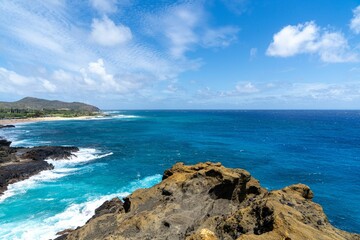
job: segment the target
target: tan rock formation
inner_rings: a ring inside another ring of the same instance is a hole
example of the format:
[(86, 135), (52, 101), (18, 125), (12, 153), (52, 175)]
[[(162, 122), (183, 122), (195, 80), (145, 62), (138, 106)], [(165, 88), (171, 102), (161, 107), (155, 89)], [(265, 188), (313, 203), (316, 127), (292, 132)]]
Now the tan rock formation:
[(335, 228), (330, 224), (320, 205), (312, 202), (313, 193), (306, 185), (300, 184), (293, 185), (280, 190), (269, 192), (260, 186), (259, 182), (246, 171), (241, 169), (231, 169), (223, 167), (220, 163), (201, 163), (191, 166), (178, 163), (164, 173), (162, 182), (149, 189), (139, 189), (126, 198), (123, 203), (116, 199), (106, 202), (97, 210), (96, 215), (83, 226), (59, 238), (72, 240), (85, 239), (183, 239), (191, 240), (244, 239), (289, 240), (305, 239), (340, 240), (360, 239), (359, 235), (345, 232)]

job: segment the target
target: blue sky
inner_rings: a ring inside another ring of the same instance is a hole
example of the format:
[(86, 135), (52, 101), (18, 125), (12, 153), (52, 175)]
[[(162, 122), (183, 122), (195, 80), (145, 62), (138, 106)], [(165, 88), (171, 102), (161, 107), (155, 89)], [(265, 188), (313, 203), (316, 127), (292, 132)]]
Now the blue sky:
[(85, 1), (37, 0), (29, 1), (5, 0), (0, 2), (0, 101), (11, 101), (30, 96), (68, 101), (83, 101), (107, 109), (175, 109), (179, 108), (204, 109), (360, 109), (360, 2), (353, 0), (342, 1), (332, 0), (271, 0), (233, 0), (183, 1), (91, 0)]

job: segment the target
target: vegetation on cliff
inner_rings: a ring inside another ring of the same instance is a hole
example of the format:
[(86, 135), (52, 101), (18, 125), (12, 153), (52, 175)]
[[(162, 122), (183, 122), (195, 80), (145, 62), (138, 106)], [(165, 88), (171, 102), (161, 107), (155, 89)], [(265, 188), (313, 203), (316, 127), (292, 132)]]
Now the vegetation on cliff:
[(55, 100), (49, 100), (27, 97), (15, 102), (0, 102), (0, 118), (20, 118), (43, 117), (49, 116), (54, 117), (74, 117), (88, 115), (95, 115), (101, 110), (94, 106), (83, 103), (77, 102), (71, 102), (73, 103), (59, 101)]

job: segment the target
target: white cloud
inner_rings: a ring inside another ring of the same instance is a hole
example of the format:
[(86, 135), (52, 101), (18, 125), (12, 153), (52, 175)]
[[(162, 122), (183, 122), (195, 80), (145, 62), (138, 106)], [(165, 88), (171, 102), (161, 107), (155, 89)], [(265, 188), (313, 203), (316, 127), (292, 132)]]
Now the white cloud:
[(351, 20), (350, 24), (350, 28), (354, 33), (359, 34), (360, 32), (360, 6), (356, 7), (353, 11), (353, 18)]
[(360, 100), (360, 84), (356, 82), (330, 83), (316, 82), (306, 83), (297, 82), (293, 83), (275, 82), (258, 82), (254, 84), (250, 82), (246, 82), (238, 83), (233, 89), (225, 91), (213, 90), (206, 88), (198, 90), (193, 99), (193, 104), (224, 104), (225, 108), (230, 102), (232, 106), (241, 106), (245, 108), (253, 108), (250, 106), (255, 106), (255, 108), (263, 108), (268, 106), (288, 109), (289, 107), (300, 108), (317, 108), (322, 107), (329, 108), (348, 106), (352, 102), (356, 107)]
[(331, 32), (325, 29), (321, 29), (313, 22), (307, 22), (303, 24), (293, 25), (286, 26), (273, 36), (273, 41), (269, 46), (266, 52), (267, 56), (282, 57), (288, 57), (300, 54), (310, 53), (311, 54), (318, 54), (321, 60), (325, 62), (350, 62), (357, 61), (358, 57), (356, 53), (352, 53), (349, 49), (349, 46), (347, 41), (341, 32)]
[(40, 77), (27, 77), (5, 68), (0, 68), (0, 84), (1, 82), (0, 92), (11, 92), (12, 94), (29, 95), (32, 93), (41, 92), (56, 92), (56, 86), (48, 80)]
[(2, 80), (1, 82), (2, 87), (6, 85), (7, 84), (19, 86), (25, 86), (31, 82), (29, 79), (12, 71), (8, 70), (4, 68), (0, 68), (0, 79)]
[(170, 49), (171, 54), (176, 58), (182, 57), (185, 52), (190, 49), (191, 45), (196, 43), (199, 41), (198, 37), (195, 32), (195, 28), (199, 22), (202, 12), (198, 9), (194, 11), (188, 7), (182, 6), (172, 10), (164, 19), (165, 31), (165, 36), (169, 39), (171, 44)]
[[(133, 15), (128, 16), (119, 12), (124, 10), (131, 4), (131, 0), (116, 1), (117, 11), (110, 19), (106, 16), (112, 13), (109, 8), (100, 5), (94, 1), (87, 5), (71, 1), (35, 1), (6, 1), (0, 4), (0, 27), (3, 37), (0, 38), (0, 51), (7, 60), (6, 66), (10, 69), (14, 66), (22, 66), (12, 73), (13, 77), (2, 77), (0, 91), (6, 91), (21, 95), (36, 95), (44, 93), (43, 98), (48, 92), (51, 97), (62, 99), (79, 100), (85, 97), (90, 97), (104, 96), (104, 99), (127, 99), (145, 96), (152, 98), (166, 86), (182, 72), (197, 69), (202, 63), (201, 59), (190, 59), (185, 57), (186, 52), (199, 47), (225, 47), (234, 40), (234, 28), (227, 26), (210, 27), (207, 23), (207, 14), (202, 3), (188, 4), (164, 4), (157, 9), (148, 13), (133, 11)], [(120, 16), (125, 22), (134, 23), (139, 29), (139, 35), (144, 34), (142, 30), (154, 31), (150, 41), (138, 41), (142, 38), (132, 38), (132, 31), (126, 26), (119, 24)], [(92, 10), (86, 9), (91, 4), (103, 17), (93, 20), (91, 29), (87, 19), (78, 18), (78, 11), (87, 11), (90, 15)], [(147, 91), (154, 91), (152, 96), (143, 94)], [(174, 86), (181, 89), (181, 84)], [(170, 86), (167, 90), (174, 91)]]
[(108, 73), (107, 72), (105, 68), (103, 59), (99, 59), (95, 62), (90, 62), (88, 66), (88, 72), (100, 80), (100, 84), (96, 83), (97, 87), (101, 87), (105, 89), (112, 89), (116, 91), (118, 91), (122, 90), (120, 85), (115, 80), (113, 75)]
[(104, 59), (99, 59), (95, 62), (90, 62), (87, 68), (81, 70), (82, 75), (84, 83), (88, 86), (88, 90), (95, 91), (113, 93), (111, 92), (122, 93), (128, 93), (133, 90), (138, 90), (144, 83), (144, 79), (140, 75), (132, 74), (124, 74), (117, 76), (115, 76), (107, 71), (105, 67)]
[(225, 27), (209, 29), (206, 30), (203, 37), (203, 43), (205, 47), (227, 47), (237, 39), (237, 34), (239, 30), (238, 28), (231, 26), (225, 26)]
[(60, 69), (59, 70), (55, 70), (53, 74), (52, 73), (52, 78), (56, 80), (57, 81), (64, 82), (68, 82), (73, 80), (73, 76), (69, 73), (64, 71), (65, 70)]
[(255, 85), (250, 82), (245, 82), (247, 83), (238, 83), (235, 88), (238, 93), (245, 93), (247, 94), (259, 92), (259, 90)]
[(116, 0), (90, 0), (92, 6), (101, 13), (113, 13), (117, 11), (116, 2)]
[(273, 41), (270, 45), (267, 50), (267, 54), (271, 56), (275, 56), (286, 57), (295, 55), (299, 53), (305, 52), (314, 51), (313, 43), (318, 36), (318, 27), (312, 22), (308, 22), (304, 24), (299, 24), (295, 26), (289, 25), (285, 27), (279, 32), (274, 35)]
[(284, 96), (287, 98), (297, 98), (321, 100), (330, 100), (351, 101), (360, 98), (360, 87), (358, 83), (352, 83), (334, 84), (328, 83), (314, 82), (312, 83), (294, 83), (291, 87), (288, 92), (290, 96)]
[(212, 48), (223, 47), (227, 47), (237, 39), (237, 34), (239, 30), (237, 27), (231, 26), (212, 27), (207, 24), (207, 16), (205, 12), (204, 7), (201, 2), (190, 4), (182, 4), (169, 8), (166, 12), (160, 13), (158, 17), (151, 16), (148, 23), (152, 24), (152, 29), (156, 28), (159, 33), (165, 36), (168, 41), (168, 45), (171, 56), (177, 59), (184, 58), (186, 52), (193, 50), (197, 47)]
[(250, 60), (252, 60), (256, 58), (258, 50), (257, 48), (251, 48), (250, 51)]
[(88, 47), (83, 39), (78, 40), (84, 36), (84, 31), (71, 23), (71, 19), (65, 5), (41, 1), (42, 2), (34, 1), (28, 2), (18, 2), (12, 1), (0, 3), (0, 25), (3, 35), (1, 39), (0, 50), (4, 55), (11, 57), (11, 60), (21, 59), (21, 64), (25, 64), (29, 63), (43, 67), (48, 66), (68, 68), (71, 69), (78, 69), (78, 65), (93, 58), (93, 53)]
[(55, 92), (57, 88), (56, 85), (55, 85), (48, 80), (44, 79), (42, 79), (42, 85), (44, 88), (45, 89), (50, 92)]
[(107, 17), (105, 16), (102, 20), (96, 19), (94, 19), (91, 26), (92, 28), (91, 34), (91, 38), (97, 43), (104, 46), (112, 46), (129, 42), (132, 38), (132, 34), (130, 28), (126, 26), (119, 24), (121, 25), (115, 25), (115, 23)]

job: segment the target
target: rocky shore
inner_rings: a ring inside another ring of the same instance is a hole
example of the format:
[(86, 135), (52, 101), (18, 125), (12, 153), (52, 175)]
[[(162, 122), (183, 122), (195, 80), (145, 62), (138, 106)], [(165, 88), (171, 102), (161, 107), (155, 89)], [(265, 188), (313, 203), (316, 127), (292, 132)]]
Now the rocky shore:
[(7, 190), (7, 186), (12, 183), (20, 181), (28, 178), (44, 170), (54, 169), (54, 166), (45, 161), (45, 159), (50, 158), (55, 160), (62, 159), (66, 159), (70, 157), (75, 152), (79, 150), (78, 148), (74, 147), (62, 147), (46, 146), (30, 148), (25, 148), (11, 147), (11, 142), (4, 139), (0, 138), (0, 195)]
[(149, 189), (139, 189), (122, 200), (115, 198), (106, 202), (95, 210), (95, 214), (85, 225), (74, 230), (66, 229), (59, 234), (58, 240), (63, 239), (73, 240), (78, 239), (178, 239), (197, 240), (236, 239), (292, 240), (303, 239), (342, 240), (360, 239), (360, 235), (346, 232), (333, 227), (329, 222), (321, 206), (312, 201), (313, 193), (308, 186), (301, 184), (291, 185), (280, 190), (268, 191), (260, 186), (259, 182), (246, 171), (241, 169), (231, 169), (223, 167), (220, 163), (201, 163), (191, 166), (178, 163), (164, 173), (162, 182)]

